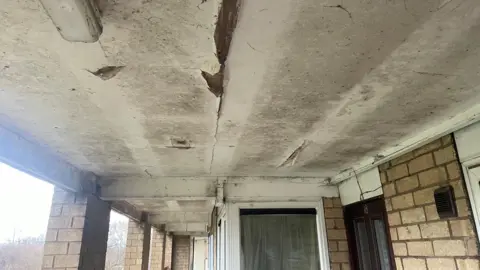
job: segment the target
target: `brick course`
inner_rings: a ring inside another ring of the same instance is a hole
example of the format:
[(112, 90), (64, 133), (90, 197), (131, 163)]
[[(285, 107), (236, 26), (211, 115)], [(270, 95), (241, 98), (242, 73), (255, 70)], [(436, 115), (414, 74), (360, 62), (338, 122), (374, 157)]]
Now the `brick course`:
[[(457, 159), (452, 137), (449, 135), (379, 166), (381, 180), (383, 189), (396, 265), (399, 270), (446, 269), (458, 270), (469, 269), (479, 269), (478, 247), (470, 212), (467, 203), (466, 194), (461, 177), (460, 165)], [(435, 189), (448, 184), (453, 186), (456, 200), (459, 217), (440, 220), (435, 208), (433, 193)]]
[[(340, 270), (350, 270), (350, 265), (348, 247), (347, 238), (344, 219), (343, 218), (343, 210), (341, 204), (340, 198), (324, 198), (323, 201), (325, 215), (325, 219), (327, 230), (327, 234), (331, 269)], [(333, 215), (330, 213), (336, 213)]]

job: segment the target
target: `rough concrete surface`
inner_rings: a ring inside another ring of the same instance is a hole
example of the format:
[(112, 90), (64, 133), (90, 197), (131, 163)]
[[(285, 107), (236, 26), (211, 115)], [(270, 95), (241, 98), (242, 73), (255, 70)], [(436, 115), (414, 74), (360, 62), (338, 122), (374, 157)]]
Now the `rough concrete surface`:
[[(474, 34), (479, 28), (480, 6), (473, 1), (452, 1), (441, 4), (437, 1), (342, 1), (342, 8), (336, 7), (339, 1), (283, 1), (244, 1), (227, 64), (227, 85), (224, 96), (224, 113), (220, 120), (219, 139), (215, 163), (220, 174), (326, 175), (335, 173), (368, 155), (374, 156), (383, 147), (395, 145), (399, 140), (432, 126), (478, 103), (480, 96), (477, 62), (479, 37)], [(284, 162), (300, 147), (302, 152), (295, 154), (295, 162)]]
[[(160, 179), (164, 176), (302, 176), (331, 177), (363, 158), (376, 155), (381, 149), (394, 146), (406, 138), (446, 120), (478, 103), (480, 96), (478, 64), (480, 60), (480, 5), (474, 0), (383, 1), (252, 0), (232, 1), (222, 16), (220, 1), (99, 0), (103, 32), (97, 43), (73, 43), (64, 40), (37, 0), (6, 1), (0, 8), (0, 20), (3, 30), (0, 38), (0, 124), (45, 147), (80, 169), (93, 172), (103, 178), (121, 180)], [(221, 71), (224, 83), (205, 81), (200, 71), (213, 75)], [(156, 201), (133, 203), (144, 210), (156, 206)]]

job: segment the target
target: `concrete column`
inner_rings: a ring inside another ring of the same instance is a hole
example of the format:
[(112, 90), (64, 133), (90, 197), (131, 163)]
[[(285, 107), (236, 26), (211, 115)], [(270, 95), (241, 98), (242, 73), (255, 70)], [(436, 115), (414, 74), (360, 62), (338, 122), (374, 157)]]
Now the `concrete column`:
[(125, 258), (125, 270), (148, 270), (149, 265), (151, 236), (151, 226), (147, 224), (141, 224), (135, 221), (131, 220), (129, 222), (127, 240)]
[(43, 270), (64, 269), (77, 269), (82, 270), (95, 269), (104, 269), (107, 246), (110, 214), (110, 203), (103, 201), (92, 195), (85, 195), (72, 193), (55, 187), (44, 249)]
[(191, 240), (189, 236), (182, 236), (174, 235), (172, 245), (172, 270), (190, 270), (190, 250)]

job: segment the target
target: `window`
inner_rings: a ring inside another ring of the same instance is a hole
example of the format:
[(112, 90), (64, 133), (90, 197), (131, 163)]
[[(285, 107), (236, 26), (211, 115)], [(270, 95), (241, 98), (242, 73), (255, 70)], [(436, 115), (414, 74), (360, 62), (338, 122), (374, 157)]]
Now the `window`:
[(319, 270), (319, 256), (317, 236), (316, 215), (316, 209), (244, 209), (240, 211), (241, 243), (241, 270)]

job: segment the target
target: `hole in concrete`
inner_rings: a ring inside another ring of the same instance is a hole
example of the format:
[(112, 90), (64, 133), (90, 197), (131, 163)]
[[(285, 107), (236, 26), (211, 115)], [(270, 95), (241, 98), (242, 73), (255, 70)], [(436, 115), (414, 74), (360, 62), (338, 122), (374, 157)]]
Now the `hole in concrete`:
[(192, 148), (191, 143), (191, 141), (183, 138), (171, 138), (170, 140), (171, 142), (171, 146), (167, 146), (170, 148), (184, 149), (188, 149)]

